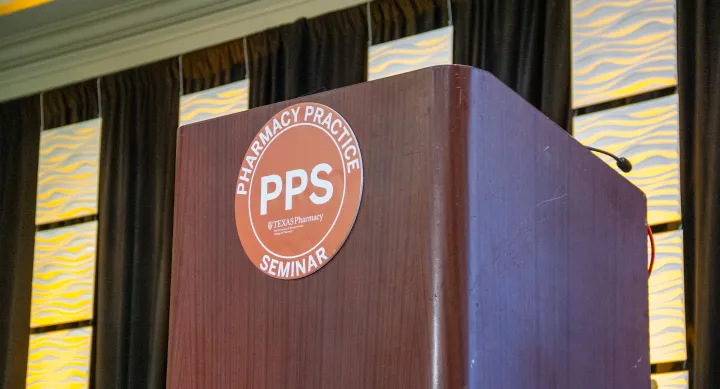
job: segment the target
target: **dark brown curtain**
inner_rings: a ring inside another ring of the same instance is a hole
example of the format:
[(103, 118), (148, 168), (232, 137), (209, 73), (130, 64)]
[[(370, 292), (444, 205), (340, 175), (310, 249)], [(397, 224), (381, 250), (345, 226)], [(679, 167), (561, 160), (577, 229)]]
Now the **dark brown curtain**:
[(255, 107), (281, 101), (316, 92), (350, 85), (365, 81), (367, 69), (367, 22), (363, 5), (328, 14), (308, 20), (303, 19), (291, 24), (271, 29), (248, 37), (250, 64), (250, 106)]
[(105, 77), (101, 84), (103, 125), (101, 155), (97, 285), (94, 388), (110, 389), (164, 388), (166, 371), (170, 270), (172, 233), (176, 134), (178, 123), (179, 82), (177, 60), (168, 60)]
[(242, 40), (236, 40), (227, 43), (203, 49), (187, 54), (182, 57), (183, 70), (183, 93), (188, 94), (216, 87), (247, 78), (245, 62), (245, 48)]
[(11, 389), (25, 387), (28, 348), (30, 329), (30, 305), (35, 225), (35, 210), (40, 130), (40, 104), (38, 96), (34, 96), (0, 104), (0, 387)]
[[(569, 128), (570, 108), (570, 2), (557, 0), (486, 0), (482, 1), (464, 0), (452, 0), (452, 13), (454, 32), (454, 63), (470, 65), (490, 72), (553, 120), (564, 128)], [(396, 0), (391, 1), (376, 1), (372, 3), (373, 44), (380, 43), (448, 26), (447, 0)]]
[[(371, 3), (372, 44), (375, 45), (448, 26), (449, 20), (449, 15), (447, 7), (447, 0), (382, 0)], [(468, 0), (454, 1), (454, 6), (466, 11), (469, 4)], [(457, 54), (457, 44), (455, 48)]]
[[(452, 10), (455, 31), (454, 40), (454, 63), (474, 66), (489, 71), (564, 128), (569, 128), (570, 108), (570, 5), (568, 1), (552, 0), (488, 0), (484, 1), (454, 0)], [(362, 5), (308, 20), (302, 20), (248, 37), (250, 62), (251, 106), (258, 106), (288, 99), (326, 89), (341, 87), (366, 80), (368, 39), (366, 6)], [(447, 0), (379, 0), (371, 3), (372, 44), (377, 44), (447, 26), (449, 22)]]
[(44, 120), (44, 129), (50, 129), (97, 118), (99, 114), (98, 109), (97, 80), (94, 79), (52, 90), (43, 94)]
[[(307, 20), (307, 18), (248, 37), (248, 48), (244, 49), (243, 40), (237, 40), (197, 51), (183, 56), (184, 94), (191, 93), (241, 80), (247, 77), (250, 81), (250, 106), (254, 107), (288, 99), (310, 93), (354, 84), (365, 81), (367, 61), (367, 35), (364, 5)], [(248, 53), (249, 73), (246, 73), (245, 51)]]
[(691, 382), (695, 389), (720, 389), (720, 0), (678, 0), (678, 49), (680, 113), (680, 147), (682, 204), (686, 282), (686, 310), (690, 351)]
[(570, 0), (487, 0), (481, 1), (463, 0), (455, 2), (453, 13), (455, 21), (455, 62), (473, 66), (489, 71), (563, 128), (569, 129), (570, 111)]

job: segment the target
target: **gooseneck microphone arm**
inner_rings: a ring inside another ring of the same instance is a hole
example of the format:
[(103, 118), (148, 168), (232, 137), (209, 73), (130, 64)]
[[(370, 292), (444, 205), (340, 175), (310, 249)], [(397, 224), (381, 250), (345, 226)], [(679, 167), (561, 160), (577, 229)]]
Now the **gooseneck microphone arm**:
[(612, 158), (616, 161), (618, 168), (622, 171), (626, 173), (630, 172), (632, 169), (632, 165), (630, 161), (624, 157), (619, 157), (607, 151), (589, 146), (585, 146), (588, 150), (606, 155)]
[[(616, 161), (618, 168), (622, 171), (626, 173), (630, 172), (632, 169), (632, 165), (630, 161), (624, 157), (619, 157), (607, 151), (589, 146), (584, 146), (590, 151), (600, 153), (608, 156), (612, 158)], [(648, 272), (648, 277), (650, 277), (652, 273), (655, 262), (656, 251), (654, 238), (653, 237), (653, 232), (648, 222), (647, 227), (647, 233), (650, 241), (651, 253), (651, 257)]]

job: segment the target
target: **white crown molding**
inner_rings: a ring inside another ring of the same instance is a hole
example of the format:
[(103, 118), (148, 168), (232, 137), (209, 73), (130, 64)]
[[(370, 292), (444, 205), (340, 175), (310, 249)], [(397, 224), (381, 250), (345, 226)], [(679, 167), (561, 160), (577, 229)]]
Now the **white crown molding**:
[(0, 71), (5, 69), (54, 57), (80, 49), (99, 45), (160, 28), (166, 25), (190, 20), (234, 7), (245, 5), (254, 0), (228, 0), (224, 1), (202, 0), (191, 1), (179, 0), (130, 0), (94, 12), (84, 13), (67, 20), (63, 20), (12, 34), (0, 39)]
[(157, 2), (159, 0), (129, 0), (105, 8), (81, 14), (70, 19), (62, 20), (57, 21), (24, 31), (19, 31), (0, 38), (0, 47), (4, 47), (30, 40), (46, 37), (52, 34), (56, 34), (82, 26), (87, 26), (133, 11), (138, 11), (142, 8)]
[(0, 38), (0, 102), (119, 71), (239, 38), (304, 17), (312, 17), (366, 2), (360, 0), (193, 0), (133, 0), (67, 21)]

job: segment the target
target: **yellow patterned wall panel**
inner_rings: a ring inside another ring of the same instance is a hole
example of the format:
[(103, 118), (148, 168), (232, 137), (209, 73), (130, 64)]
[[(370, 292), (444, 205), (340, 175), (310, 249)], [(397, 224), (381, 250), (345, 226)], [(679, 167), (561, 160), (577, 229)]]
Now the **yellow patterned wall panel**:
[[(633, 165), (632, 172), (623, 175), (646, 193), (648, 200), (648, 220), (651, 225), (680, 221), (680, 197), (678, 95), (673, 95), (645, 102), (576, 117), (573, 124), (575, 138), (583, 144), (600, 148), (629, 159)], [(601, 158), (617, 169), (614, 161), (602, 155)]]
[(452, 64), (453, 60), (453, 26), (447, 27), (369, 47), (368, 68), (368, 80), (374, 80), (432, 66)]
[(65, 330), (31, 335), (29, 344), (28, 365), (26, 384), (26, 389), (81, 389), (88, 388), (88, 383), (92, 330), (89, 326), (83, 328)]
[(92, 319), (96, 248), (97, 222), (92, 222), (36, 232), (31, 304), (31, 328)]
[(669, 373), (655, 374), (650, 376), (658, 383), (658, 389), (689, 389), (689, 375), (687, 371), (680, 371), (682, 372)]
[(652, 364), (687, 360), (687, 355), (684, 298), (683, 244), (683, 237), (682, 230), (655, 234), (656, 252), (656, 260), (653, 271), (649, 280), (649, 310), (650, 332), (650, 359)]
[(572, 103), (574, 108), (582, 107), (639, 94), (676, 85), (676, 39), (675, 0), (629, 0), (621, 1), (599, 0), (572, 0)]
[(218, 87), (183, 96), (182, 95), (180, 109), (180, 125), (185, 125), (221, 116), (244, 111), (248, 109), (249, 103), (249, 81), (247, 79)]
[(95, 119), (41, 132), (36, 219), (38, 225), (85, 216), (97, 213), (97, 204), (101, 119)]

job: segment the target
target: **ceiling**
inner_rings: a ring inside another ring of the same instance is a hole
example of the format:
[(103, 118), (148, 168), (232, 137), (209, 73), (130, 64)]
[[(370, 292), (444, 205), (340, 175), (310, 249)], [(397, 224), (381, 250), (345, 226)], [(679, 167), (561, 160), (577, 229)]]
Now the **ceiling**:
[(4, 15), (16, 12), (37, 6), (39, 5), (54, 0), (0, 0), (0, 15)]
[(0, 101), (35, 93), (162, 59), (241, 37), (304, 17), (311, 17), (366, 2), (362, 0), (55, 0), (44, 4), (0, 17)]
[[(44, 0), (40, 1), (36, 0), (0, 0), (0, 6), (3, 5), (17, 4), (21, 5), (26, 4), (31, 5), (36, 4), (36, 6), (18, 11), (1, 19), (0, 31), (4, 37), (7, 31), (17, 31), (30, 28), (38, 24), (45, 24), (69, 18), (80, 13), (87, 13), (107, 7), (109, 5), (122, 3), (122, 0), (97, 0), (93, 1), (83, 0)], [(39, 23), (33, 23), (34, 19)]]

